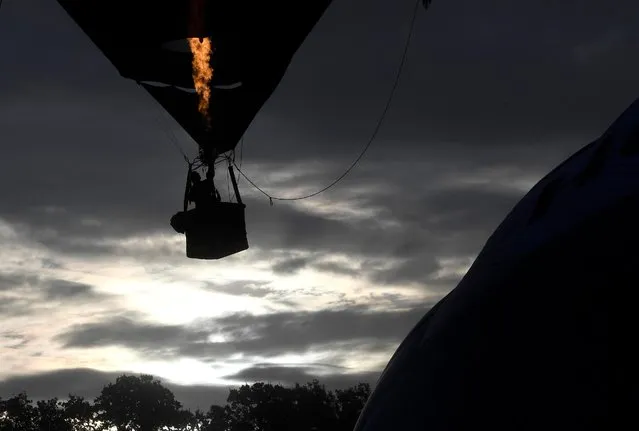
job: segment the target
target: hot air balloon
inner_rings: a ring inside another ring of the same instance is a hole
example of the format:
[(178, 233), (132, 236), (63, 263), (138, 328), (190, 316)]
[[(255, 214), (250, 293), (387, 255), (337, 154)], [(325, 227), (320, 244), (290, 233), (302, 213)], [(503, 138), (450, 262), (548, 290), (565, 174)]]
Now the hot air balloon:
[[(635, 304), (633, 291), (638, 283), (639, 235), (639, 104), (638, 98), (600, 137), (574, 154), (543, 178), (522, 198), (489, 239), (468, 272), (456, 287), (427, 313), (402, 342), (383, 372), (359, 419), (355, 431), (407, 430), (469, 430), (608, 429), (612, 426), (611, 403), (613, 396), (619, 412), (632, 413), (636, 398), (636, 386), (631, 378), (637, 358), (634, 347), (625, 340), (634, 339), (637, 329), (636, 313), (618, 307), (623, 303)], [(608, 325), (614, 313), (616, 322), (614, 338), (620, 341), (618, 360), (611, 361), (612, 334)], [(620, 391), (622, 383), (629, 386)]]
[[(235, 148), (251, 122), (281, 81), (293, 56), (330, 4), (332, 0), (295, 0), (238, 2), (229, 0), (57, 0), (63, 8), (111, 62), (123, 77), (138, 82), (181, 126), (199, 146), (198, 164), (206, 171), (213, 170), (217, 157)], [(172, 218), (171, 223), (176, 230), (186, 235), (188, 258), (217, 259), (248, 249), (244, 216), (244, 208), (231, 166), (230, 172), (238, 202), (222, 202), (203, 208), (188, 209), (189, 198), (185, 198), (183, 210)], [(213, 175), (207, 175), (210, 188), (214, 190)]]

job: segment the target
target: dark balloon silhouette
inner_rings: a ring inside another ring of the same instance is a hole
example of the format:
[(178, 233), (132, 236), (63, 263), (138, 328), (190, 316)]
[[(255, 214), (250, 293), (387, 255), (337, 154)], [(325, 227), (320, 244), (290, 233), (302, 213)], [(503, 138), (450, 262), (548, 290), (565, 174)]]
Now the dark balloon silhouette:
[[(239, 2), (232, 0), (126, 0), (58, 0), (59, 3), (124, 77), (138, 82), (181, 126), (199, 146), (197, 165), (211, 172), (218, 157), (234, 149), (256, 115), (278, 86), (296, 52), (329, 5), (332, 0), (295, 0)], [(240, 200), (236, 181), (233, 182), (238, 202), (192, 212), (182, 211), (171, 218), (171, 227), (186, 236), (186, 257), (202, 259), (219, 259), (247, 249), (244, 207)], [(196, 40), (201, 44), (207, 40), (206, 49), (201, 51), (191, 43)], [(200, 204), (207, 204), (207, 200), (200, 200)]]
[(618, 322), (614, 337), (620, 340), (632, 340), (638, 328), (633, 311), (619, 306), (623, 302), (635, 304), (634, 295), (628, 295), (639, 283), (637, 264), (639, 260), (639, 159), (631, 149), (639, 148), (639, 102), (638, 98), (608, 129), (602, 136), (573, 155), (542, 179), (514, 208), (489, 239), (474, 263), (457, 287), (426, 314), (400, 345), (382, 375), (358, 422), (356, 431), (489, 429), (493, 430), (588, 429), (611, 429), (611, 401), (622, 411), (635, 405), (636, 387), (630, 379), (636, 358), (633, 347), (625, 347), (617, 362), (611, 362), (610, 312), (614, 313)]
[(183, 408), (172, 392), (151, 376), (121, 375), (116, 381), (105, 386), (93, 403), (71, 394), (65, 402), (55, 399), (37, 401), (36, 406), (24, 392), (6, 400), (0, 399), (0, 431), (102, 431), (114, 427), (118, 430), (155, 431), (163, 430), (240, 431), (351, 431), (370, 393), (370, 385), (362, 383), (346, 389), (328, 390), (316, 380), (303, 385), (297, 384), (291, 387), (285, 387), (268, 383), (257, 383), (230, 390), (226, 406), (211, 405), (207, 412), (198, 410), (192, 412)]
[[(274, 91), (284, 75), (294, 55), (329, 5), (332, 0), (308, 0), (302, 2), (295, 0), (237, 2), (233, 0), (93, 0), (57, 0), (60, 4), (124, 77), (140, 83), (201, 147), (204, 161), (211, 162), (216, 155), (232, 150), (236, 145), (255, 116)], [(192, 56), (185, 42), (186, 38), (210, 38), (213, 51), (209, 61), (213, 70), (209, 110), (211, 121), (209, 128), (202, 120), (192, 72)], [(182, 42), (185, 49), (174, 48), (175, 42)]]
[[(277, 88), (295, 54), (330, 5), (333, 0), (292, 0), (239, 2), (231, 0), (59, 0), (57, 1), (124, 77), (136, 81), (174, 118), (199, 146), (198, 166), (212, 170), (218, 157), (234, 149), (257, 114)], [(176, 231), (186, 235), (187, 257), (202, 259), (219, 259), (247, 249), (244, 209), (234, 176), (231, 172), (237, 202), (204, 211), (188, 212), (186, 208), (172, 217), (170, 223)], [(428, 8), (431, 0), (420, 0), (414, 5)]]

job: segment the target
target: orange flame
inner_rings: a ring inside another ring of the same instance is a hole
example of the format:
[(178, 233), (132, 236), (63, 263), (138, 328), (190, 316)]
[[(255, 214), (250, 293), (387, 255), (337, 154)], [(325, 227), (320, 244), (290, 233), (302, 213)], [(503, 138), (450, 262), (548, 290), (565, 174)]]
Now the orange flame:
[(210, 104), (211, 88), (210, 84), (213, 77), (213, 69), (210, 64), (210, 60), (212, 52), (212, 46), (210, 38), (188, 38), (191, 51), (193, 55), (192, 65), (193, 69), (192, 74), (196, 91), (199, 97), (199, 104), (198, 109), (205, 119), (207, 127), (210, 127), (209, 104)]

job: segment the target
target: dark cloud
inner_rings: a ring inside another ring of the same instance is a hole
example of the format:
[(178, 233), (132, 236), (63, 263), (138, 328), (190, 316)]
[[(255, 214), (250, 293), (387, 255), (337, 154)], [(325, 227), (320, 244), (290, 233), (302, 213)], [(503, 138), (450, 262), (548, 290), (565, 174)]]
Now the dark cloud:
[(46, 292), (46, 298), (52, 300), (86, 299), (90, 299), (102, 296), (95, 291), (93, 286), (82, 283), (72, 282), (64, 280), (52, 280), (49, 285)]
[(345, 247), (352, 243), (352, 248), (360, 248), (363, 244), (350, 242), (354, 236), (363, 236), (371, 233), (358, 228), (345, 221), (335, 220), (290, 206), (281, 205), (274, 209), (270, 209), (267, 202), (261, 200), (253, 202), (251, 209), (247, 210), (247, 229), (253, 243), (274, 249), (293, 250), (297, 249), (322, 250)]
[(138, 322), (127, 316), (119, 316), (104, 322), (73, 325), (69, 331), (56, 337), (67, 348), (86, 348), (113, 345), (125, 346), (130, 348), (157, 354), (161, 352), (171, 352), (177, 350), (184, 343), (195, 343), (206, 340), (208, 332), (193, 330), (177, 325), (166, 325)]
[(255, 365), (245, 369), (233, 375), (226, 376), (228, 379), (248, 382), (261, 381), (284, 384), (306, 383), (308, 381), (312, 380), (311, 371), (317, 372), (317, 369), (323, 370), (328, 367), (322, 366), (282, 366), (270, 364), (255, 364)]
[[(257, 201), (254, 205), (254, 210), (247, 214), (249, 235), (253, 244), (274, 254), (272, 250), (286, 252), (289, 256), (282, 256), (282, 260), (276, 260), (272, 268), (279, 272), (289, 272), (300, 269), (318, 259), (330, 257), (331, 253), (339, 253), (356, 258), (365, 257), (387, 257), (393, 253), (393, 247), (411, 233), (397, 227), (385, 227), (381, 222), (385, 219), (358, 220), (338, 219), (330, 216), (314, 214), (310, 211), (299, 208), (281, 206), (269, 212), (260, 210), (268, 204)], [(297, 251), (311, 253), (312, 256), (294, 256)], [(261, 214), (259, 218), (252, 214)]]
[[(483, 231), (495, 227), (516, 203), (522, 192), (511, 189), (500, 190), (486, 186), (480, 187), (471, 185), (464, 187), (460, 186), (435, 191), (425, 197), (422, 201), (422, 214), (432, 214), (430, 222), (422, 220), (419, 224), (425, 228), (441, 230), (448, 232), (455, 232), (466, 231), (470, 229), (478, 229)], [(473, 220), (473, 224), (469, 226), (468, 220)]]
[(269, 364), (257, 364), (241, 371), (234, 375), (226, 377), (233, 380), (252, 382), (260, 381), (289, 386), (297, 383), (304, 384), (313, 380), (317, 379), (329, 389), (340, 389), (352, 386), (361, 382), (371, 384), (373, 387), (380, 375), (380, 372), (350, 373), (346, 370), (321, 364), (308, 366), (281, 366)]
[(0, 298), (0, 316), (5, 317), (14, 317), (26, 315), (31, 311), (31, 307), (29, 301), (25, 299), (21, 298), (10, 297), (2, 295)]
[(424, 260), (412, 258), (404, 260), (400, 263), (388, 269), (377, 270), (372, 272), (372, 281), (379, 284), (396, 284), (409, 283), (426, 284), (432, 277), (433, 273), (441, 267), (436, 262), (431, 260), (426, 256)]
[(0, 292), (5, 291), (9, 291), (17, 289), (22, 288), (26, 285), (38, 282), (38, 277), (15, 272), (6, 272), (4, 273), (0, 273)]
[[(426, 176), (421, 193), (408, 195), (402, 193), (398, 186), (387, 185), (384, 190), (367, 192), (358, 197), (358, 210), (372, 214), (362, 219), (315, 214), (307, 209), (280, 206), (275, 210), (266, 209), (267, 204), (259, 201), (255, 202), (255, 211), (261, 218), (255, 218), (249, 213), (249, 235), (253, 244), (268, 251), (263, 258), (272, 262), (272, 271), (282, 274), (293, 273), (304, 268), (309, 268), (347, 275), (368, 277), (377, 284), (426, 283), (440, 267), (439, 257), (471, 257), (479, 251), (486, 239), (517, 201), (522, 192), (518, 189), (488, 184), (461, 183), (453, 186), (439, 186), (429, 181), (432, 176)], [(330, 262), (334, 253), (354, 258), (350, 264)]]
[[(398, 94), (380, 137), (381, 141), (401, 142), (402, 148), (413, 146), (425, 148), (439, 143), (464, 142), (465, 148), (536, 144), (548, 151), (558, 138), (582, 138), (597, 132), (631, 101), (639, 87), (636, 78), (639, 61), (627, 58), (637, 45), (637, 35), (633, 30), (639, 14), (637, 5), (629, 0), (616, 2), (615, 12), (601, 13), (600, 4), (592, 1), (556, 6), (549, 3), (532, 3), (515, 8), (505, 0), (482, 3), (460, 0), (433, 5), (427, 13), (421, 13)], [(405, 37), (411, 3), (380, 0), (354, 5), (334, 4), (297, 56), (269, 112), (280, 120), (276, 132), (279, 138), (288, 134), (310, 136), (305, 142), (321, 155), (352, 151), (370, 133), (390, 87)], [(274, 139), (278, 149), (273, 156), (298, 157), (306, 149), (287, 150)], [(592, 46), (599, 46), (597, 53), (584, 63), (579, 52)], [(320, 70), (323, 79), (308, 79)], [(466, 157), (474, 155), (472, 151), (459, 156)]]
[(309, 260), (305, 258), (297, 257), (293, 258), (282, 260), (274, 264), (272, 267), (273, 272), (277, 274), (290, 274), (295, 273), (304, 268), (309, 264)]
[(319, 271), (324, 272), (332, 273), (341, 275), (354, 276), (358, 275), (359, 271), (357, 269), (341, 263), (327, 261), (329, 262), (318, 262), (313, 265), (314, 268)]
[[(75, 325), (56, 338), (67, 348), (83, 348), (114, 345), (123, 346), (144, 352), (152, 356), (163, 355), (192, 357), (209, 360), (221, 359), (237, 352), (258, 356), (272, 356), (292, 352), (303, 352), (310, 349), (351, 343), (350, 348), (369, 348), (373, 351), (386, 350), (390, 344), (397, 343), (428, 309), (429, 305), (417, 307), (413, 303), (410, 308), (393, 311), (373, 311), (361, 306), (338, 310), (325, 310), (317, 312), (279, 313), (259, 316), (243, 314), (236, 314), (187, 326), (154, 324), (139, 322), (129, 317), (120, 317), (101, 322)], [(213, 335), (222, 335), (230, 341), (212, 343), (208, 338)]]
[(383, 341), (398, 342), (419, 319), (428, 307), (394, 311), (371, 311), (363, 307), (340, 310), (325, 310), (317, 312), (299, 313), (277, 313), (263, 316), (243, 315), (234, 315), (215, 320), (215, 324), (226, 334), (231, 335), (234, 339), (232, 346), (239, 351), (260, 354), (276, 354), (289, 351), (304, 351), (315, 346), (329, 345), (333, 343), (356, 341), (361, 343)]
[(65, 265), (62, 263), (57, 261), (57, 260), (50, 258), (45, 258), (41, 259), (41, 266), (46, 269), (65, 269)]
[(398, 205), (391, 210), (392, 204), (383, 210), (391, 216), (401, 220), (405, 233), (397, 238), (395, 242), (389, 241), (385, 243), (392, 247), (391, 256), (396, 257), (396, 262), (386, 268), (369, 270), (373, 282), (385, 284), (417, 283), (428, 284), (436, 277), (436, 273), (441, 267), (437, 257), (454, 257), (463, 258), (475, 255), (483, 245), (487, 237), (498, 225), (501, 219), (507, 214), (517, 201), (520, 192), (513, 190), (502, 190), (471, 185), (471, 186), (441, 189), (423, 195), (410, 206), (402, 206), (399, 201), (389, 196), (387, 200)]
[[(118, 376), (124, 374), (135, 374), (128, 372), (106, 372), (90, 369), (79, 368), (59, 370), (36, 374), (16, 376), (0, 381), (0, 397), (7, 398), (24, 391), (33, 400), (49, 399), (54, 397), (65, 399), (70, 394), (81, 396), (91, 400), (98, 396), (103, 387), (115, 381)], [(216, 404), (221, 405), (225, 404), (228, 393), (228, 388), (219, 386), (193, 385), (194, 386), (178, 385), (163, 381), (163, 385), (172, 391), (185, 408), (208, 410), (209, 405)]]
[(0, 273), (0, 316), (5, 318), (23, 316), (31, 313), (39, 306), (38, 301), (34, 301), (33, 294), (38, 292), (37, 287), (41, 281), (39, 277), (16, 272), (7, 272), (5, 273)]
[[(275, 273), (281, 275), (291, 275), (307, 268), (329, 273), (354, 277), (362, 274), (361, 267), (356, 265), (349, 265), (345, 263), (330, 260), (331, 250), (327, 249), (317, 252), (317, 249), (313, 251), (304, 250), (305, 256), (301, 257), (294, 252), (288, 252), (284, 251), (276, 252), (268, 252), (269, 256), (268, 260), (275, 260), (270, 269)], [(352, 250), (346, 249), (346, 250), (336, 247), (333, 252), (341, 253), (346, 251), (351, 252)], [(358, 253), (353, 253), (353, 257), (363, 257)], [(313, 236), (309, 232), (309, 239)]]
[(99, 395), (101, 388), (110, 382), (115, 380), (118, 374), (116, 373), (106, 373), (94, 370), (86, 369), (72, 369), (70, 370), (62, 370), (30, 375), (22, 375), (16, 376), (0, 381), (0, 392), (3, 397), (8, 397), (25, 390), (32, 399), (48, 399), (54, 397), (64, 398), (70, 394), (74, 394), (88, 398), (93, 398)]
[(260, 298), (275, 294), (277, 294), (276, 290), (268, 287), (271, 281), (251, 280), (238, 280), (233, 282), (223, 283), (214, 283), (210, 282), (206, 283), (205, 289), (208, 290), (220, 293), (239, 296), (246, 296)]
[(5, 331), (0, 333), (0, 345), (4, 347), (9, 349), (13, 349), (17, 350), (22, 348), (29, 344), (30, 340), (29, 337), (17, 332), (13, 331)]
[(116, 296), (99, 292), (92, 285), (65, 280), (33, 275), (21, 272), (0, 273), (0, 316), (10, 317), (24, 315), (43, 311), (53, 304), (74, 302), (75, 306), (84, 301), (107, 300)]

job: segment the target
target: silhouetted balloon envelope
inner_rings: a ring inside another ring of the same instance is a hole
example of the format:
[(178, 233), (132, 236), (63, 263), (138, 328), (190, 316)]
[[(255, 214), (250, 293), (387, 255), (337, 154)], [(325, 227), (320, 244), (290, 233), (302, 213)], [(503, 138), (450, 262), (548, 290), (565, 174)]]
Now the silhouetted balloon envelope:
[[(543, 178), (525, 195), (491, 236), (468, 272), (451, 292), (427, 312), (400, 345), (381, 376), (356, 426), (356, 431), (408, 430), (468, 430), (611, 429), (611, 403), (621, 411), (634, 412), (638, 390), (633, 370), (638, 359), (632, 344), (639, 328), (634, 307), (639, 276), (639, 98), (597, 140), (578, 151)], [(623, 353), (613, 364), (609, 352), (612, 345), (608, 322), (612, 303), (616, 323), (614, 336)]]
[[(272, 94), (283, 77), (293, 56), (330, 4), (332, 0), (235, 1), (231, 0), (58, 0), (58, 2), (112, 63), (123, 77), (138, 81), (184, 129), (197, 143), (204, 153), (215, 155), (233, 150), (257, 113)], [(211, 38), (213, 50), (211, 65), (214, 71), (211, 83), (212, 89), (209, 108), (210, 128), (201, 119), (192, 74), (192, 58), (186, 38)]]

